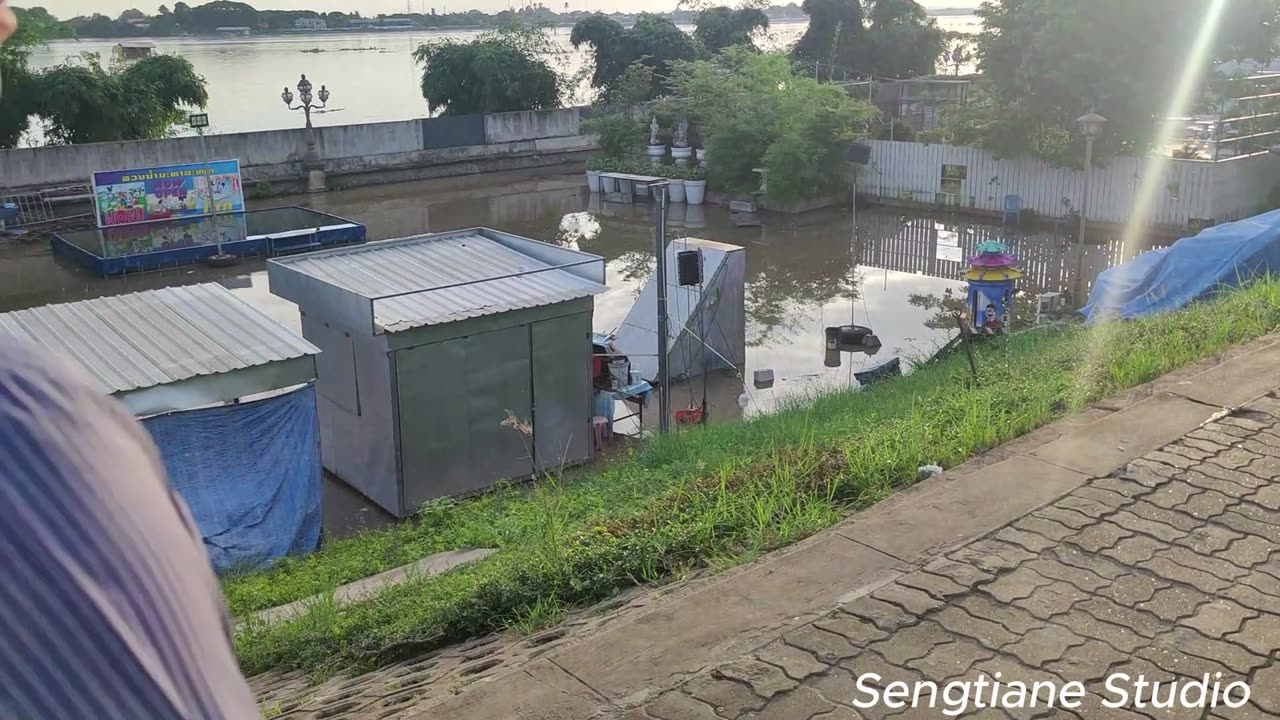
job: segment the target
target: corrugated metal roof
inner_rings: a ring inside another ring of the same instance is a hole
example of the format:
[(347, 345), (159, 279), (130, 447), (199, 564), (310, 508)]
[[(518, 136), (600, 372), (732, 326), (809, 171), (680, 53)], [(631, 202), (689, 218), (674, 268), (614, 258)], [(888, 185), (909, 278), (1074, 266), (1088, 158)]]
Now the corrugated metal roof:
[(403, 292), (415, 294), (374, 301), (374, 321), (388, 333), (417, 327), (441, 324), (513, 310), (547, 305), (605, 292), (605, 287), (562, 270), (548, 270), (552, 266), (477, 233), (425, 236), (414, 240), (369, 244), (361, 247), (276, 261), (292, 269), (370, 299)]
[(0, 331), (43, 345), (78, 362), (110, 395), (317, 354), (321, 351), (296, 333), (274, 321), (218, 283), (190, 285), (40, 307), (0, 314)]

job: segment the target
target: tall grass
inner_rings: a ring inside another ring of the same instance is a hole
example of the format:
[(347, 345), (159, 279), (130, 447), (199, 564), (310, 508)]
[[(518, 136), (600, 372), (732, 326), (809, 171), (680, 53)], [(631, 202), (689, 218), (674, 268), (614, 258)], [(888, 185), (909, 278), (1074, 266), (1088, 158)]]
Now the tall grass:
[(511, 625), (531, 630), (563, 608), (601, 599), (629, 585), (655, 582), (704, 566), (721, 568), (793, 542), (835, 523), (845, 512), (872, 504), (915, 479), (920, 464), (951, 466), (1117, 390), (1146, 382), (1181, 366), (1280, 328), (1280, 281), (1262, 281), (1213, 301), (1141, 321), (1087, 329), (1077, 326), (1026, 333), (978, 348), (980, 379), (974, 381), (963, 357), (945, 361), (863, 391), (827, 393), (752, 422), (707, 428), (655, 440), (619, 462), (596, 472), (579, 472), (528, 488), (507, 488), (473, 501), (429, 505), (414, 525), (337, 542), (311, 558), (287, 562), (264, 574), (230, 579), (224, 587), (231, 604), (241, 612), (311, 594), (434, 551), (469, 546), (499, 547), (489, 558), (438, 577), (420, 579), (387, 590), (372, 600), (275, 625), (247, 627), (237, 636), (237, 650), (246, 672), (298, 667), (322, 673), (342, 666), (379, 664), (449, 642)]

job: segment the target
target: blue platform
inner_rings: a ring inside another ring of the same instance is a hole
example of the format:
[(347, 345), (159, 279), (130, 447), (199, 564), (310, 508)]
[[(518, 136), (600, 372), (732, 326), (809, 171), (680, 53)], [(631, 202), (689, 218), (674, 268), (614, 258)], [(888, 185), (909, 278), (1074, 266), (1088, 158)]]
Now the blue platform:
[(264, 256), (271, 257), (367, 241), (367, 230), (364, 225), (337, 216), (298, 206), (276, 208), (190, 219), (56, 233), (51, 241), (55, 257), (79, 265), (100, 276), (111, 276), (200, 263), (217, 254), (220, 241), (222, 253), (240, 257)]

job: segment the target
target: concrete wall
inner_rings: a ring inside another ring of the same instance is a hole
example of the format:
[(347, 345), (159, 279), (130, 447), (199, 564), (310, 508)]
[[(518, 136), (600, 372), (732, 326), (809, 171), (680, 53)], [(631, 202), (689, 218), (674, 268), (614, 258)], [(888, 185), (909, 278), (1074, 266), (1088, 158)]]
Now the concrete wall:
[[(595, 147), (593, 141), (578, 136), (580, 108), (562, 109), (322, 127), (316, 129), (317, 149), (330, 174), (390, 173), (388, 179), (397, 171), (418, 170), (413, 177), (466, 172), (465, 164), (506, 159), (535, 155), (577, 152)], [(0, 150), (0, 189), (41, 188), (87, 185), (93, 172), (202, 162), (206, 160), (239, 158), (246, 182), (299, 180), (306, 151), (306, 132), (299, 129), (206, 136), (203, 143), (196, 137)], [(432, 166), (453, 166), (451, 171), (431, 173)]]

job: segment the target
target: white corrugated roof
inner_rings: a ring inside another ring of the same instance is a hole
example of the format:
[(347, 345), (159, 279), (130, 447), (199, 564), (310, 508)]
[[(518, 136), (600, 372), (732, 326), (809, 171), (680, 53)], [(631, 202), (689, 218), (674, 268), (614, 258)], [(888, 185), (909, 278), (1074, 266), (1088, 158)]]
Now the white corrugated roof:
[(127, 392), (207, 375), (229, 372), (320, 353), (319, 349), (289, 329), (277, 323), (218, 283), (204, 283), (46, 306), (0, 314), (0, 330), (47, 347), (78, 362), (110, 394)]
[[(293, 270), (374, 300), (374, 321), (388, 333), (519, 309), (542, 306), (605, 292), (605, 287), (562, 270), (550, 270), (551, 265), (495, 241), (477, 232), (422, 237), (406, 241), (375, 243), (331, 253), (320, 253), (275, 261)], [(375, 299), (398, 293), (415, 293), (399, 297)]]

